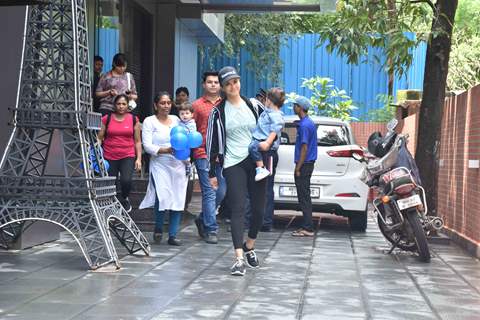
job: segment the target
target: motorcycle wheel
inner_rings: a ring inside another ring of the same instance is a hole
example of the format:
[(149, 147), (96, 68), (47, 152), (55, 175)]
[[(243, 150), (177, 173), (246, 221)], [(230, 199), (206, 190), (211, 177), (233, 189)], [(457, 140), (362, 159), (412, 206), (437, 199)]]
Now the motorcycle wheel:
[[(398, 238), (403, 238), (397, 243), (396, 247), (400, 248), (401, 250), (408, 251), (415, 251), (417, 245), (413, 242), (408, 241), (402, 234), (401, 230), (395, 231), (388, 231), (385, 224), (383, 222), (380, 217), (377, 216), (377, 223), (382, 234), (385, 238), (386, 240), (392, 244), (396, 243)], [(381, 214), (384, 218), (386, 213), (382, 212), (377, 213)], [(397, 223), (401, 221), (398, 221), (394, 220), (394, 223)], [(378, 209), (383, 209), (383, 203), (380, 208)]]
[(429, 249), (428, 244), (424, 230), (418, 216), (417, 209), (407, 211), (406, 217), (411, 227), (414, 236), (418, 254), (419, 254), (420, 261), (428, 263), (431, 258)]

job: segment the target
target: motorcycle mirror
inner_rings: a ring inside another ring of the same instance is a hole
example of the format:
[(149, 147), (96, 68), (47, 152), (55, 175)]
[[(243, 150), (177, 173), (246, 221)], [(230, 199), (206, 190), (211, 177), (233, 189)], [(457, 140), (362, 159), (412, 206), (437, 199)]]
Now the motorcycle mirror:
[(387, 130), (390, 131), (394, 131), (394, 130), (398, 124), (398, 120), (395, 118), (391, 119), (387, 124)]

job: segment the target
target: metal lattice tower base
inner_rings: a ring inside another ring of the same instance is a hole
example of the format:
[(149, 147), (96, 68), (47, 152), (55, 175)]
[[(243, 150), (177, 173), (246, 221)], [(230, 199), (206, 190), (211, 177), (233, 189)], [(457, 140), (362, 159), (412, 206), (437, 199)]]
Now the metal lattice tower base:
[[(101, 126), (101, 114), (91, 112), (91, 99), (86, 20), (86, 0), (51, 0), (45, 4), (27, 7), (23, 53), (16, 107), (14, 111), (14, 128), (0, 165), (0, 246), (8, 249), (11, 243), (19, 237), (27, 221), (41, 220), (55, 223), (70, 232), (80, 246), (89, 266), (94, 269), (112, 262), (119, 266), (119, 261), (111, 235), (112, 232), (131, 254), (140, 250), (148, 255), (150, 248), (146, 239), (115, 197), (116, 192), (115, 179), (107, 174), (96, 136)], [(49, 163), (60, 159), (48, 159), (53, 147), (63, 157), (61, 174), (49, 175), (48, 170)], [(92, 152), (98, 160), (100, 170), (94, 171), (91, 156)], [(58, 145), (51, 142), (55, 134), (59, 141)]]

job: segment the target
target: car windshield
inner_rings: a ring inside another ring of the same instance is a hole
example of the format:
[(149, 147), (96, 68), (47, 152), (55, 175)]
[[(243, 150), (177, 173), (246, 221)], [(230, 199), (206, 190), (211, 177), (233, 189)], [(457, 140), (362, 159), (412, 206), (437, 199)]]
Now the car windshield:
[[(321, 124), (317, 126), (317, 136), (318, 146), (332, 146), (347, 145), (351, 144), (349, 137), (349, 132), (347, 127), (340, 125), (331, 125)], [(287, 123), (281, 134), (281, 144), (288, 145), (294, 145), (296, 139), (297, 127), (296, 123)]]

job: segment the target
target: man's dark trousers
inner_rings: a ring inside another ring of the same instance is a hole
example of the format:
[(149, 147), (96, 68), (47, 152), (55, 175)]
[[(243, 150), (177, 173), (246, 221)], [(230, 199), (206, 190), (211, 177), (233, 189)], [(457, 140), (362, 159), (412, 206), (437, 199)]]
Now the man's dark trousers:
[(303, 164), (300, 170), (300, 176), (295, 176), (295, 183), (297, 191), (297, 195), (301, 210), (302, 210), (304, 222), (303, 226), (304, 230), (313, 231), (312, 212), (312, 204), (310, 192), (310, 182), (312, 174), (314, 167), (314, 162), (310, 162), (308, 163), (303, 163)]

